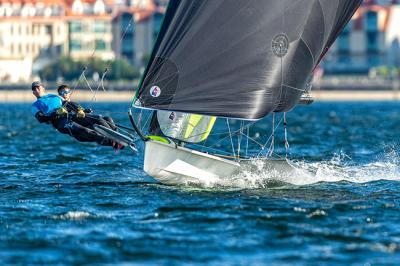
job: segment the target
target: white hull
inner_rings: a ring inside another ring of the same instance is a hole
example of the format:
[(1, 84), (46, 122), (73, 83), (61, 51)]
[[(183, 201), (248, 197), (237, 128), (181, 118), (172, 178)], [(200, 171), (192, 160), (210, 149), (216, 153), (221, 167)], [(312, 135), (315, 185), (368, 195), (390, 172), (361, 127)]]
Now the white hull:
[[(162, 183), (171, 185), (194, 184), (209, 184), (226, 177), (230, 177), (240, 173), (243, 167), (248, 168), (248, 163), (244, 161), (240, 163), (221, 158), (216, 156), (178, 146), (173, 143), (168, 144), (150, 140), (145, 143), (144, 171), (149, 175), (157, 179)], [(268, 160), (267, 167), (279, 172), (289, 172), (294, 169), (284, 160)]]
[(172, 185), (187, 184), (194, 184), (211, 182), (219, 178), (232, 175), (236, 172), (240, 170), (240, 164), (215, 156), (189, 149), (172, 144), (168, 144), (150, 140), (150, 141), (145, 142), (145, 148), (144, 171), (151, 176), (163, 183)]

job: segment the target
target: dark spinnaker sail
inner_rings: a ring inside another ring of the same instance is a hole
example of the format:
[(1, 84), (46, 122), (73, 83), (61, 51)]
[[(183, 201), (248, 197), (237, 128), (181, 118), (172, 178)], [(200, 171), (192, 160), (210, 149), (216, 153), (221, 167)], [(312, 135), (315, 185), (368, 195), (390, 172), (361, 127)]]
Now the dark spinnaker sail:
[(134, 101), (134, 105), (138, 107), (243, 119), (259, 119), (271, 112), (279, 112), (288, 111), (296, 105), (303, 91), (306, 82), (315, 66), (362, 2), (362, 0), (251, 0), (242, 1), (221, 0), (170, 0), (165, 19)]

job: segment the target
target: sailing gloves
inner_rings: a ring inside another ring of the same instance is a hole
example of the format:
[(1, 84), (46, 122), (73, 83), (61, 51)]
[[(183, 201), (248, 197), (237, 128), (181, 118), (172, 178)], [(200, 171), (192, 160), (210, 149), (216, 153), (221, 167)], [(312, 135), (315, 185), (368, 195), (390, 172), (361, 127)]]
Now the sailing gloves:
[(84, 118), (85, 116), (85, 114), (84, 109), (80, 108), (79, 108), (76, 113), (77, 118)]
[(67, 116), (68, 112), (66, 108), (65, 107), (61, 107), (57, 109), (55, 113), (56, 113), (56, 117), (59, 118), (61, 118)]

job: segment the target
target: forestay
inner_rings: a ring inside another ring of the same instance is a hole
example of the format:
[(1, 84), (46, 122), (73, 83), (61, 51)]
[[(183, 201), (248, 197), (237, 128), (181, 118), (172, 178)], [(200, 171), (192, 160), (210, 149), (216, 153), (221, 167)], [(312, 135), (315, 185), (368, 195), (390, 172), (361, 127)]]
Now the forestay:
[(164, 21), (153, 51), (152, 55), (134, 100), (135, 107), (253, 120), (259, 119), (272, 112), (286, 112), (295, 106), (298, 102), (306, 82), (313, 70), (363, 0), (249, 0), (243, 1), (221, 0), (171, 0)]

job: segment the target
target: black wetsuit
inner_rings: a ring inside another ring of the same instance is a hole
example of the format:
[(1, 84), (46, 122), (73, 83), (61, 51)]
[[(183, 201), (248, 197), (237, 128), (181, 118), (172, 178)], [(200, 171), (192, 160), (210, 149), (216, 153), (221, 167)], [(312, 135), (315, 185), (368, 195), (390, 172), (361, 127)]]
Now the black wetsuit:
[(112, 118), (106, 116), (96, 115), (93, 114), (91, 109), (85, 109), (78, 104), (79, 103), (71, 102), (65, 102), (64, 100), (63, 104), (66, 109), (67, 109), (68, 113), (76, 114), (77, 113), (79, 109), (83, 110), (85, 114), (85, 117), (81, 118), (82, 117), (77, 117), (76, 115), (72, 116), (72, 121), (73, 121), (83, 126), (88, 128), (93, 129), (95, 124), (104, 126), (111, 129), (116, 130), (117, 130), (117, 128), (114, 123), (112, 119)]
[[(35, 118), (41, 123), (45, 123), (52, 124), (54, 128), (58, 131), (63, 134), (67, 134), (73, 137), (77, 140), (81, 142), (95, 142), (101, 145), (108, 146), (115, 146), (116, 144), (111, 140), (96, 132), (93, 128), (93, 123), (94, 119), (90, 119), (78, 118), (75, 113), (70, 112), (64, 115), (57, 115), (55, 111), (48, 114), (44, 114), (41, 110), (37, 111), (35, 108)], [(105, 121), (103, 125), (109, 125)], [(95, 120), (98, 121), (103, 121), (101, 120)]]
[(63, 107), (63, 103), (61, 97), (51, 94), (47, 94), (37, 99), (32, 105), (32, 113), (39, 122), (42, 123), (52, 124), (54, 128), (58, 130), (60, 133), (67, 134), (73, 137), (79, 141), (86, 142), (96, 142), (99, 144), (107, 146), (115, 146), (115, 143), (111, 140), (105, 137), (93, 130), (93, 126), (88, 128), (84, 123), (80, 123), (79, 119), (75, 119), (77, 113), (72, 111), (67, 114), (57, 115), (57, 110), (62, 107)]
[[(109, 117), (103, 117), (99, 115), (93, 115), (91, 109), (84, 109), (78, 104), (74, 102), (65, 102), (64, 100), (63, 105), (68, 111), (68, 116), (69, 124), (72, 125), (73, 130), (71, 131), (71, 135), (79, 141), (84, 142), (92, 142), (94, 141), (102, 145), (111, 146), (116, 145), (111, 140), (105, 137), (94, 130), (94, 126), (95, 124), (104, 126), (117, 131), (117, 128), (114, 124), (113, 120)], [(79, 117), (76, 115), (79, 109), (83, 109), (86, 117)], [(69, 130), (67, 125), (67, 130)]]

